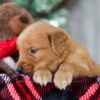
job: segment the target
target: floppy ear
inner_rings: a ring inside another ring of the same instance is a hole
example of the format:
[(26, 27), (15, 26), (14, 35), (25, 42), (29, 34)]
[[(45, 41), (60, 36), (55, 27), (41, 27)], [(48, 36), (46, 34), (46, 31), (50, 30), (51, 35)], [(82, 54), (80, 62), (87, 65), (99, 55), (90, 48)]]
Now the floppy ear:
[(66, 48), (67, 46), (67, 42), (68, 38), (66, 34), (63, 32), (58, 32), (60, 31), (56, 32), (55, 32), (48, 35), (48, 39), (50, 43), (52, 49), (55, 54), (59, 56), (60, 55), (61, 55)]

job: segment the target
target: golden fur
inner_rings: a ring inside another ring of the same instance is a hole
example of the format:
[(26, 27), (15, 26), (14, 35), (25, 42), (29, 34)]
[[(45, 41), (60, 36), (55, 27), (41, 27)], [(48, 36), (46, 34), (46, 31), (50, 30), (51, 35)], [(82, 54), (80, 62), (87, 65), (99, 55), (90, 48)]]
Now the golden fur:
[[(30, 25), (22, 32), (18, 39), (17, 43), (19, 51), (19, 55), (20, 55), (19, 59), (17, 63), (17, 66), (23, 66), (23, 73), (33, 73), (33, 80), (38, 83), (42, 85), (44, 84), (45, 85), (49, 82), (51, 82), (53, 74), (54, 72), (54, 79), (53, 79), (55, 86), (59, 88), (60, 89), (65, 89), (72, 81), (73, 77), (80, 76), (91, 76), (100, 75), (100, 69), (99, 65), (95, 64), (89, 55), (86, 49), (84, 48), (78, 43), (66, 32), (59, 28), (57, 28), (47, 23), (43, 22), (37, 22), (37, 23)], [(34, 52), (31, 52), (31, 49), (34, 48), (38, 51)]]

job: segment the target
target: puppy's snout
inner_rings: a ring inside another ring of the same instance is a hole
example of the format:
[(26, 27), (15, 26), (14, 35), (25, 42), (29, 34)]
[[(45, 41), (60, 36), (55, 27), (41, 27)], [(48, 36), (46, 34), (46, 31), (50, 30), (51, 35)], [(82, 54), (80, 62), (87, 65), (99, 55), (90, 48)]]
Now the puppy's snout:
[(21, 66), (19, 67), (18, 67), (16, 71), (19, 73), (22, 73), (23, 71), (23, 67)]

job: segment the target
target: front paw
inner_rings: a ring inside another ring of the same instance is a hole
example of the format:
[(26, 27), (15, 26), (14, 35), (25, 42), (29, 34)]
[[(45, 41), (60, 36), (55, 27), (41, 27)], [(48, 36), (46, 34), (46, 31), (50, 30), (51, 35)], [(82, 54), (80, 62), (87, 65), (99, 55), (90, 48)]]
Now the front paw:
[(33, 76), (33, 80), (37, 83), (39, 83), (41, 85), (47, 85), (48, 82), (49, 84), (52, 80), (52, 73), (47, 69), (45, 69), (41, 70), (43, 69), (36, 71)]
[(73, 74), (68, 72), (69, 73), (65, 72), (67, 73), (60, 72), (58, 72), (55, 74), (54, 81), (55, 86), (61, 90), (65, 90), (67, 86), (71, 84), (73, 76)]

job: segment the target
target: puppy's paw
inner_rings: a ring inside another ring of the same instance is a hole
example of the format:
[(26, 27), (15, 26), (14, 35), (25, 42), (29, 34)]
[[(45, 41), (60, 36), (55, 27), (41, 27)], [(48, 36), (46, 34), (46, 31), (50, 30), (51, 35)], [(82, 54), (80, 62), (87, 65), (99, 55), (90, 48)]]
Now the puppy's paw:
[(52, 79), (52, 73), (47, 69), (42, 69), (44, 70), (39, 70), (35, 72), (33, 76), (33, 80), (37, 83), (39, 83), (41, 85), (47, 85), (47, 83), (50, 83)]
[(55, 74), (54, 81), (55, 86), (61, 90), (67, 89), (66, 88), (67, 86), (71, 84), (73, 76), (71, 73), (70, 73), (56, 72), (58, 73)]

